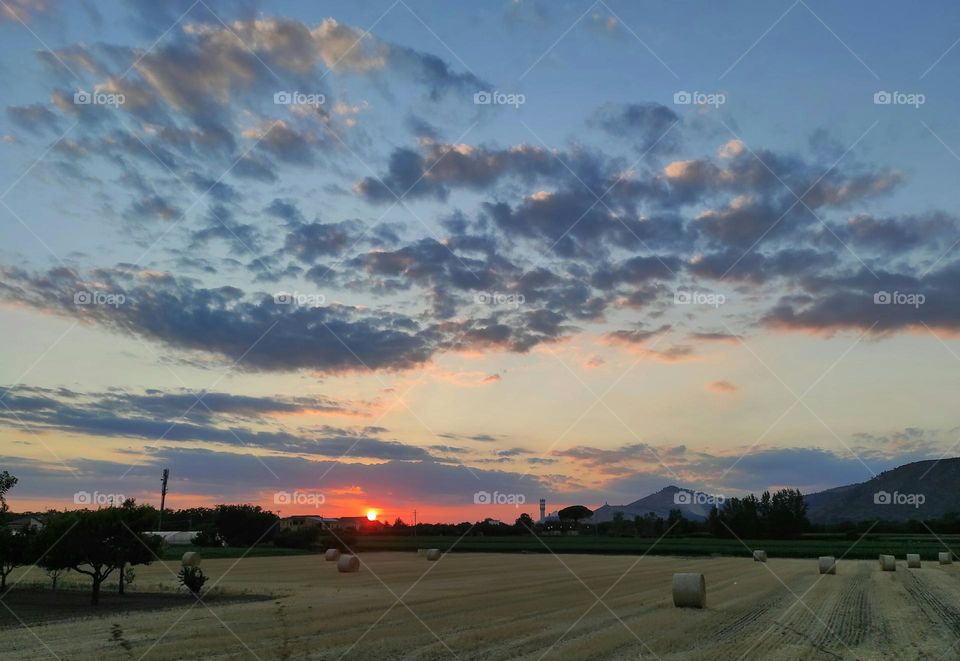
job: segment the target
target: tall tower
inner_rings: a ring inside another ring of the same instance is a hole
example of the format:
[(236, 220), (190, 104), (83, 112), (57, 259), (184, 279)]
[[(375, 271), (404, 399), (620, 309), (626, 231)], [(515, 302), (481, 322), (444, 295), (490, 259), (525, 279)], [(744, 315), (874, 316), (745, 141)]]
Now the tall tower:
[(162, 521), (163, 511), (165, 507), (165, 500), (167, 493), (167, 488), (169, 476), (169, 469), (164, 468), (162, 472), (162, 482), (160, 506), (158, 521), (158, 531), (162, 530)]
[(540, 517), (539, 521), (542, 523), (545, 521), (546, 502), (544, 498), (539, 499)]

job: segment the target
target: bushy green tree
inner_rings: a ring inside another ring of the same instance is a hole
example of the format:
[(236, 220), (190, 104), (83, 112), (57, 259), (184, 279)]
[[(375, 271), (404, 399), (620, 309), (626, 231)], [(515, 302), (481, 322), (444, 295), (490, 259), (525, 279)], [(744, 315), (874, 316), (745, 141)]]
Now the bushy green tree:
[(578, 525), (580, 521), (589, 517), (592, 515), (592, 511), (587, 507), (580, 505), (574, 505), (562, 509), (558, 511), (558, 516), (562, 522), (572, 522), (574, 527)]
[(9, 528), (0, 528), (0, 592), (6, 589), (7, 578), (14, 568), (24, 565), (32, 564), (33, 560), (32, 556), (34, 545), (35, 532), (28, 528), (15, 532)]
[(317, 545), (321, 535), (321, 530), (319, 526), (307, 525), (309, 526), (302, 526), (296, 529), (291, 528), (279, 530), (275, 536), (273, 542), (276, 547), (286, 548), (307, 549)]
[(264, 511), (260, 506), (244, 505), (217, 505), (214, 521), (215, 528), (219, 536), (230, 546), (251, 546), (257, 543), (271, 541), (276, 530), (276, 525), (280, 518), (272, 512)]
[(47, 570), (70, 569), (90, 577), (92, 582), (91, 603), (95, 605), (99, 604), (101, 585), (112, 573), (126, 565), (147, 564), (155, 558), (160, 549), (161, 540), (157, 536), (143, 533), (142, 527), (149, 520), (144, 517), (145, 513), (129, 500), (123, 507), (112, 507), (95, 510), (80, 510), (52, 515), (37, 540), (38, 548), (42, 550), (37, 563)]
[(522, 513), (515, 522), (515, 528), (517, 528), (520, 533), (525, 533), (532, 532), (535, 524), (529, 513)]
[(8, 471), (5, 470), (0, 472), (0, 524), (3, 520), (3, 516), (8, 510), (8, 506), (6, 500), (6, 493), (15, 486), (18, 480), (15, 476), (11, 475)]

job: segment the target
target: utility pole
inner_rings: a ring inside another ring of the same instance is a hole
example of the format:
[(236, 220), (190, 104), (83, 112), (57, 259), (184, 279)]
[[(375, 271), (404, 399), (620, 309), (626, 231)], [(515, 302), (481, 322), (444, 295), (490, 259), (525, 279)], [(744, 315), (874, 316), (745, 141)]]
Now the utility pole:
[(167, 492), (167, 488), (169, 475), (169, 469), (164, 468), (162, 472), (162, 481), (160, 508), (158, 520), (158, 531), (162, 531), (162, 518), (165, 505), (165, 500)]
[(417, 535), (417, 511), (418, 510), (414, 509), (413, 514), (413, 519), (414, 523), (413, 534), (415, 538)]

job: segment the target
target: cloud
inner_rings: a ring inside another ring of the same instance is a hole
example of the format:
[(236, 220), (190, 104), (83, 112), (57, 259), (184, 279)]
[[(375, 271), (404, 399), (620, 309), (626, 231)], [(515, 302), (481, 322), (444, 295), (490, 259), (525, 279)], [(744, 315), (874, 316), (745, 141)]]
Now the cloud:
[[(274, 511), (273, 493), (302, 488), (325, 494), (324, 511), (343, 515), (360, 514), (358, 502), (391, 504), (388, 511), (405, 511), (427, 502), (442, 503), (451, 507), (473, 508), (474, 493), (480, 490), (525, 494), (529, 504), (539, 495), (549, 493), (549, 487), (536, 476), (478, 467), (468, 468), (458, 462), (389, 460), (375, 463), (352, 462), (289, 456), (258, 456), (230, 449), (192, 448), (167, 444), (154, 444), (147, 447), (144, 454), (129, 455), (131, 461), (76, 459), (69, 464), (76, 469), (79, 480), (60, 466), (17, 457), (2, 456), (3, 465), (22, 478), (15, 495), (19, 499), (39, 499), (73, 505), (73, 494), (80, 488), (115, 491), (144, 499), (154, 492), (159, 467), (169, 467), (171, 472), (171, 499), (187, 507), (205, 503), (257, 502)], [(478, 508), (477, 518), (487, 513), (483, 508)], [(125, 474), (122, 481), (108, 479)], [(442, 514), (433, 520), (445, 520)]]
[(879, 270), (872, 273), (864, 269), (831, 276), (810, 275), (803, 279), (804, 292), (782, 296), (777, 304), (763, 316), (762, 323), (769, 328), (784, 330), (802, 330), (829, 334), (841, 330), (856, 330), (878, 334), (887, 334), (899, 331), (937, 329), (952, 333), (960, 332), (960, 294), (955, 285), (960, 274), (960, 264), (954, 262), (919, 276), (913, 274)]
[(708, 391), (709, 390), (716, 393), (723, 394), (736, 392), (739, 388), (731, 382), (723, 380), (718, 381), (713, 381), (707, 384)]
[(28, 24), (38, 17), (52, 15), (54, 4), (52, 0), (5, 0), (0, 7), (0, 21), (9, 22), (20, 22)]
[[(431, 456), (422, 448), (376, 437), (377, 431), (369, 428), (356, 430), (325, 426), (292, 432), (279, 428), (274, 420), (276, 415), (353, 414), (337, 404), (326, 399), (248, 397), (224, 393), (192, 394), (187, 392), (107, 393), (80, 394), (72, 391), (14, 387), (5, 398), (6, 408), (0, 412), (0, 418), (13, 427), (25, 424), (38, 431), (57, 431), (101, 437), (134, 438), (157, 442), (204, 442), (293, 454), (385, 460), (424, 460)], [(273, 429), (254, 428), (270, 422)]]
[(679, 131), (675, 126), (681, 119), (672, 109), (657, 103), (637, 103), (623, 105), (609, 104), (602, 107), (595, 112), (589, 122), (619, 140), (626, 138), (634, 143), (638, 151), (645, 153), (663, 153), (675, 151), (679, 146)]
[(376, 203), (391, 203), (398, 197), (412, 198), (427, 197), (445, 201), (452, 187), (484, 191), (506, 176), (513, 175), (526, 182), (533, 182), (539, 178), (561, 174), (562, 163), (547, 150), (522, 144), (508, 149), (491, 149), (463, 144), (440, 144), (426, 140), (422, 152), (406, 148), (398, 148), (390, 155), (387, 172), (380, 177), (367, 177), (356, 184), (355, 191), (368, 201)]
[[(6, 283), (0, 286), (1, 295), (37, 308), (95, 323), (111, 330), (155, 340), (180, 349), (205, 351), (238, 362), (239, 369), (280, 370), (312, 369), (331, 371), (409, 368), (427, 361), (439, 346), (440, 336), (432, 329), (401, 315), (366, 311), (346, 306), (315, 307), (277, 304), (272, 297), (246, 301), (242, 291), (234, 287), (199, 288), (187, 280), (164, 274), (150, 274), (119, 269), (98, 271), (96, 281), (87, 281), (69, 269), (57, 269), (35, 279), (25, 272), (5, 270)], [(116, 305), (78, 305), (74, 303), (76, 292), (95, 292), (124, 302)]]
[(45, 106), (40, 104), (33, 104), (22, 106), (8, 106), (6, 110), (8, 117), (17, 125), (37, 135), (47, 132), (56, 134), (61, 130), (57, 116)]

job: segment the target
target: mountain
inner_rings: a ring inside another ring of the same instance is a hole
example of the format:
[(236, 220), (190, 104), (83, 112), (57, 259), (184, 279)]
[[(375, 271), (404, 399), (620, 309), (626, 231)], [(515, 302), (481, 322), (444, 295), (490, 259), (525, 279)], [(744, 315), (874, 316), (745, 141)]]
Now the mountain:
[(671, 509), (680, 509), (688, 520), (701, 521), (707, 519), (711, 507), (715, 501), (715, 497), (706, 494), (675, 486), (668, 486), (655, 493), (625, 505), (612, 505), (606, 504), (596, 509), (587, 522), (592, 523), (600, 523), (612, 521), (616, 512), (623, 512), (625, 520), (631, 521), (637, 516), (644, 516), (651, 512), (660, 517), (666, 519)]
[(960, 457), (940, 460), (928, 460), (911, 463), (883, 472), (866, 482), (834, 488), (805, 496), (808, 507), (808, 518), (813, 522), (825, 523), (847, 520), (858, 521), (879, 520), (905, 521), (911, 519), (921, 520), (941, 517), (950, 512), (960, 512)]

